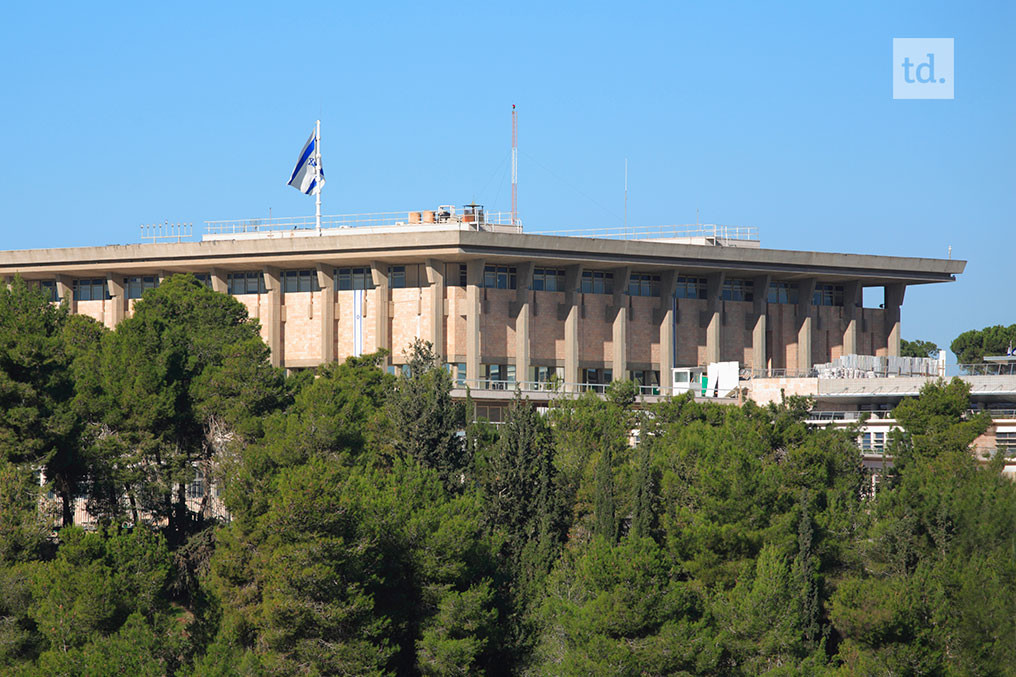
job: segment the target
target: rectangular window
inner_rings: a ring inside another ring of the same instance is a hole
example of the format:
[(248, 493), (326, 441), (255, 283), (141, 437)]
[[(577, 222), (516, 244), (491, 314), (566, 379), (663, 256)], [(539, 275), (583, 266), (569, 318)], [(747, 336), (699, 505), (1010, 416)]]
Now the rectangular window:
[(467, 287), (467, 264), (449, 263), (445, 265), (445, 281), (447, 286)]
[(539, 268), (535, 268), (533, 274), (533, 289), (540, 291), (564, 291), (565, 283), (565, 272), (562, 270)]
[(228, 273), (227, 280), (228, 290), (231, 295), (260, 294), (266, 294), (267, 290), (264, 278), (264, 274), (258, 271), (249, 271), (245, 272)]
[(188, 483), (186, 490), (188, 499), (199, 499), (204, 497), (204, 477), (201, 471), (196, 471), (195, 475), (191, 482)]
[(1011, 455), (1016, 454), (1016, 432), (996, 432), (996, 446), (998, 451), (1006, 455)]
[(294, 270), (292, 271), (284, 271), (282, 274), (282, 293), (311, 292), (320, 291), (317, 280), (316, 270)]
[(535, 366), (532, 369), (532, 380), (537, 383), (547, 383), (553, 380), (563, 381), (563, 367)]
[(817, 284), (815, 290), (813, 297), (813, 304), (820, 306), (843, 306), (844, 293), (843, 289), (843, 285), (821, 284)]
[(452, 378), (453, 385), (457, 387), (465, 387), (466, 383), (466, 363), (446, 363), (445, 368), (451, 376)]
[(583, 385), (583, 389), (591, 390), (595, 392), (605, 392), (606, 387), (612, 380), (612, 369), (583, 369), (581, 373)]
[(781, 304), (798, 304), (798, 284), (796, 283), (781, 281), (775, 281), (770, 283), (768, 294), (768, 303)]
[(678, 276), (676, 281), (675, 294), (675, 298), (698, 299), (705, 299), (707, 295), (707, 282), (705, 278), (697, 277)]
[(513, 266), (485, 266), (484, 273), (484, 287), (488, 288), (503, 289), (516, 289), (517, 281), (516, 268)]
[(75, 280), (73, 286), (74, 299), (77, 301), (108, 300), (110, 298), (107, 285), (106, 280), (102, 279), (87, 279), (83, 280)]
[(44, 280), (39, 283), (40, 292), (41, 291), (49, 302), (59, 302), (60, 300), (58, 293), (58, 288), (55, 280)]
[(605, 294), (613, 294), (613, 273), (600, 271), (584, 271), (582, 275), (581, 288), (582, 293)]
[(137, 299), (142, 298), (144, 291), (158, 287), (158, 278), (154, 276), (136, 276), (124, 278), (124, 285), (127, 299)]
[(194, 277), (199, 281), (203, 283), (207, 288), (211, 289), (213, 288), (211, 275), (207, 273), (193, 273)]
[(862, 433), (861, 444), (862, 451), (870, 451), (879, 453), (884, 452), (885, 446), (885, 432), (867, 432)]
[(336, 269), (335, 274), (335, 282), (336, 290), (369, 290), (374, 288), (373, 281), (372, 272), (370, 267), (357, 267), (355, 268), (344, 268)]
[(629, 282), (629, 296), (659, 296), (660, 292), (660, 276), (646, 273), (632, 273)]
[(406, 270), (405, 266), (389, 266), (388, 279), (389, 277), (389, 287), (394, 289), (397, 288), (406, 288)]
[(488, 364), (484, 365), (485, 377), (488, 382), (487, 387), (491, 389), (508, 389), (506, 384), (514, 384), (516, 379), (515, 368), (515, 364)]
[(630, 378), (640, 386), (659, 386), (659, 372), (654, 370), (634, 370), (629, 372)]
[(724, 281), (721, 296), (722, 300), (727, 301), (745, 301), (749, 302), (753, 301), (754, 293), (752, 280), (738, 279), (728, 279)]

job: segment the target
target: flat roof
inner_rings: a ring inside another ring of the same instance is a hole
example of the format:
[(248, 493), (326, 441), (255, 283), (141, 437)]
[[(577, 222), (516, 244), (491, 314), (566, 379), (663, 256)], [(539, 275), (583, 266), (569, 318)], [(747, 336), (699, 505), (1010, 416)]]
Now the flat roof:
[(581, 264), (589, 268), (635, 267), (641, 270), (673, 269), (690, 274), (705, 274), (722, 271), (747, 276), (768, 274), (778, 279), (794, 280), (814, 277), (831, 282), (857, 280), (866, 287), (895, 282), (909, 285), (952, 281), (965, 270), (966, 261), (961, 260), (717, 246), (645, 240), (626, 240), (530, 233), (439, 229), (415, 229), (410, 232), (361, 232), (354, 227), (339, 233), (330, 230), (311, 237), (262, 237), (254, 239), (219, 239), (187, 242), (0, 251), (0, 276), (20, 274), (28, 279), (47, 279), (55, 275), (84, 276), (110, 272), (129, 274), (218, 270), (248, 270), (266, 267), (293, 268), (316, 264), (353, 265), (372, 261), (391, 262), (424, 262), (431, 257), (450, 262), (479, 258), (506, 263), (531, 261), (550, 266)]

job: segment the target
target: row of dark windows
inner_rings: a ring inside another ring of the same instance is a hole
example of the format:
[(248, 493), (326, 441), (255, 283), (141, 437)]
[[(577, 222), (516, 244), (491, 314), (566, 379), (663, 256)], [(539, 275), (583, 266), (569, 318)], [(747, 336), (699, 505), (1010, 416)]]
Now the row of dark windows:
[[(371, 267), (352, 267), (335, 269), (334, 286), (335, 290), (369, 290), (374, 288)], [(227, 273), (227, 290), (232, 295), (267, 293), (264, 274), (257, 271)], [(320, 292), (316, 271), (308, 269), (281, 272), (282, 293)], [(484, 266), (483, 287), (494, 289), (517, 289), (517, 272), (514, 266)], [(565, 291), (565, 271), (560, 269), (534, 268), (531, 288), (538, 291)], [(76, 279), (73, 284), (74, 298), (81, 301), (110, 299), (106, 279)], [(658, 297), (660, 293), (660, 274), (631, 273), (627, 292), (629, 296)], [(583, 271), (581, 278), (581, 293), (614, 294), (613, 273), (601, 271)], [(721, 300), (751, 302), (755, 299), (753, 280), (732, 278), (724, 281), (721, 291)], [(707, 279), (699, 277), (677, 276), (674, 297), (681, 299), (705, 299), (707, 295)], [(767, 302), (775, 304), (798, 304), (800, 287), (795, 282), (775, 281), (769, 284)], [(844, 286), (835, 284), (816, 284), (811, 303), (820, 306), (844, 306)], [(145, 290), (158, 287), (158, 278), (154, 276), (124, 277), (124, 288), (127, 299), (141, 298)], [(388, 279), (390, 288), (403, 288), (407, 286), (406, 266), (389, 266)], [(38, 286), (53, 302), (60, 301), (55, 281), (41, 281)], [(467, 286), (466, 266), (460, 263), (459, 270), (447, 281), (453, 286)], [(211, 287), (211, 275), (205, 273), (194, 275), (207, 286)]]

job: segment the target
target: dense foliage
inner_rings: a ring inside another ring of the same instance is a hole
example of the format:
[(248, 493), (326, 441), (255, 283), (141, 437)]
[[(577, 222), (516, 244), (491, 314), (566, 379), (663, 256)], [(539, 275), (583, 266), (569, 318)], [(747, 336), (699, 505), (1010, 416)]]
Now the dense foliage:
[(912, 357), (925, 358), (929, 357), (938, 358), (939, 349), (938, 345), (931, 341), (917, 340), (909, 341), (902, 338), (901, 343), (900, 355), (904, 357)]
[[(781, 406), (722, 406), (680, 397), (642, 408), (632, 383), (614, 383), (605, 395), (555, 399), (544, 415), (518, 396), (497, 428), (473, 420), (471, 407), (450, 400), (451, 381), (426, 344), (414, 345), (408, 374), (385, 375), (375, 354), (288, 376), (271, 366), (257, 326), (232, 298), (213, 293), (192, 277), (179, 275), (146, 294), (114, 332), (55, 307), (18, 279), (0, 297), (0, 673), (18, 675), (498, 675), (841, 674), (845, 675), (1012, 674), (1016, 660), (1016, 487), (1001, 475), (999, 460), (980, 466), (967, 449), (988, 422), (968, 415), (968, 391), (961, 381), (933, 384), (895, 411), (907, 430), (889, 442), (896, 464), (874, 487), (863, 470), (852, 432), (805, 426), (809, 401), (791, 398)], [(96, 526), (73, 526), (73, 498), (85, 490)], [(189, 497), (183, 488), (199, 475), (211, 481)]]
[(1016, 348), (1016, 324), (1008, 326), (996, 325), (977, 330), (970, 330), (962, 333), (953, 340), (950, 347), (956, 357), (959, 364), (973, 364), (983, 362), (985, 356), (995, 356), (1008, 355), (1010, 348)]

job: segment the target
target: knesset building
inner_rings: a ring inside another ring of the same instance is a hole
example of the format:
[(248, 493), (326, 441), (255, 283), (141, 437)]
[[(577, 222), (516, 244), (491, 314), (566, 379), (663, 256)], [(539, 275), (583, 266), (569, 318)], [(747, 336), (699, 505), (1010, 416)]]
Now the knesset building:
[[(210, 223), (203, 240), (0, 252), (0, 274), (36, 281), (77, 313), (88, 315), (112, 327), (129, 314), (144, 291), (175, 272), (193, 273), (215, 290), (234, 295), (260, 323), (275, 365), (302, 368), (386, 348), (388, 369), (407, 362), (406, 348), (418, 338), (431, 342), (460, 385), (477, 391), (541, 389), (549, 381), (563, 391), (578, 391), (619, 379), (633, 379), (653, 392), (670, 393), (674, 368), (733, 361), (756, 374), (806, 374), (813, 366), (847, 354), (899, 355), (902, 306), (907, 286), (954, 281), (966, 262), (954, 260), (762, 249), (754, 229), (718, 226), (668, 227), (610, 232), (525, 233), (512, 215), (486, 213), (476, 204), (460, 210), (448, 206), (430, 211), (325, 218), (320, 230), (299, 221)], [(862, 307), (864, 288), (883, 287), (879, 307)]]

